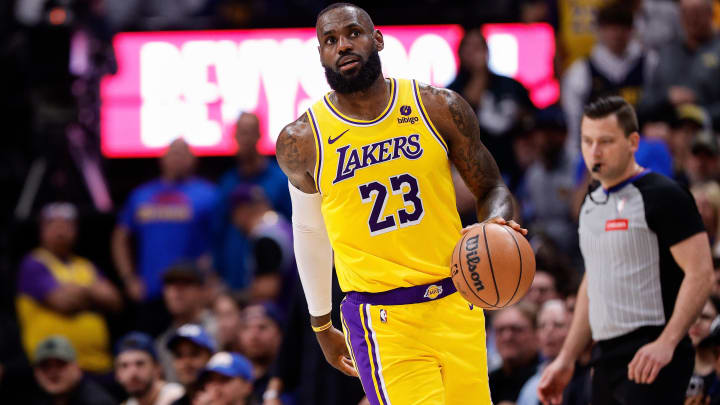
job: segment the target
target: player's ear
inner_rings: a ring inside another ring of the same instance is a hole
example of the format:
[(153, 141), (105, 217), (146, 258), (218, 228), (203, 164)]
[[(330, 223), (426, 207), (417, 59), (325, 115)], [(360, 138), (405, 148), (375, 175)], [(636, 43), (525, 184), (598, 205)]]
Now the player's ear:
[(639, 132), (635, 131), (628, 136), (628, 139), (630, 143), (632, 151), (634, 152), (638, 150), (640, 137)]
[(384, 39), (382, 33), (380, 32), (381, 31), (376, 29), (374, 32), (373, 37), (376, 44), (377, 50), (380, 51), (384, 49)]

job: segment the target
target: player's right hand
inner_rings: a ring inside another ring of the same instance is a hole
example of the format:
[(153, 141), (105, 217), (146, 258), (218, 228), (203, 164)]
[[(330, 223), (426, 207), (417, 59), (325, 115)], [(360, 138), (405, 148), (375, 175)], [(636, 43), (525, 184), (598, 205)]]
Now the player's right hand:
[(568, 362), (558, 357), (545, 368), (542, 374), (538, 387), (538, 397), (543, 404), (548, 405), (560, 405), (562, 402), (563, 391), (571, 379), (575, 368), (574, 362)]
[(326, 359), (332, 366), (349, 376), (358, 377), (358, 374), (354, 366), (353, 361), (349, 353), (343, 333), (334, 327), (332, 327), (324, 331), (316, 333), (316, 337), (320, 345)]

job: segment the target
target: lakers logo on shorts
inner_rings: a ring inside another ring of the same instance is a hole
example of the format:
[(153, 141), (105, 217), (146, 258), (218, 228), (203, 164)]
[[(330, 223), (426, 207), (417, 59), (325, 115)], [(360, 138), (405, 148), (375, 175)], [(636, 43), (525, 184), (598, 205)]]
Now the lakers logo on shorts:
[(424, 297), (429, 299), (431, 300), (437, 298), (442, 292), (443, 291), (442, 286), (438, 285), (430, 285), (426, 290), (424, 296)]

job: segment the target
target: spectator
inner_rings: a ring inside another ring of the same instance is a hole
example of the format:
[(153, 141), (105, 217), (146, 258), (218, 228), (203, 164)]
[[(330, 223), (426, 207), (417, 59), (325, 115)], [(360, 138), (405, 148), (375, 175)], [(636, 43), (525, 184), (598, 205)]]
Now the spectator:
[(669, 42), (650, 57), (655, 62), (651, 68), (650, 80), (646, 83), (638, 110), (640, 117), (645, 116), (669, 104), (673, 106), (700, 101), (696, 89), (698, 80), (711, 73), (711, 66), (705, 66), (703, 54), (712, 53), (720, 40), (713, 32), (712, 25), (712, 6), (710, 0), (680, 0), (681, 19), (685, 34), (683, 40)]
[(215, 343), (210, 336), (200, 325), (186, 324), (177, 329), (175, 333), (169, 340), (166, 347), (171, 352), (172, 356), (173, 375), (175, 375), (177, 380), (185, 389), (185, 394), (173, 404), (175, 405), (190, 405), (192, 397), (196, 390), (197, 379), (200, 372), (210, 359), (216, 349)]
[(718, 237), (720, 230), (720, 185), (714, 181), (693, 185), (690, 189), (697, 205), (704, 225), (709, 235), (713, 255), (717, 256), (720, 252), (720, 240)]
[[(720, 35), (716, 31), (714, 35), (714, 46), (709, 49), (703, 49), (695, 63), (697, 74), (694, 90), (697, 97), (696, 102), (701, 105), (708, 111), (711, 121), (713, 127), (716, 132), (720, 132), (720, 85), (717, 79), (720, 74)], [(701, 16), (701, 25), (706, 22), (708, 16)]]
[(669, 143), (668, 144), (672, 153), (675, 170), (674, 176), (677, 181), (689, 186), (691, 180), (688, 171), (689, 162), (692, 157), (693, 144), (698, 135), (709, 130), (709, 119), (703, 108), (693, 104), (684, 104), (675, 108), (675, 119), (672, 125)]
[(717, 138), (711, 133), (706, 131), (702, 131), (696, 134), (691, 146), (691, 154), (686, 163), (686, 172), (689, 178), (691, 184), (703, 183), (717, 180), (720, 174), (720, 162)]
[(675, 1), (655, 0), (635, 0), (631, 2), (636, 5), (634, 14), (635, 18), (635, 30), (644, 48), (650, 50), (654, 50), (669, 42), (679, 40), (682, 36), (682, 25), (680, 19), (680, 14), (678, 5)]
[(251, 277), (249, 286), (250, 300), (255, 302), (270, 301), (275, 301), (286, 311), (288, 307), (288, 293), (297, 279), (295, 267), (291, 225), (280, 215), (271, 208), (260, 186), (239, 185), (230, 196), (230, 200), (232, 208), (232, 222), (248, 239), (249, 254), (246, 258), (247, 268)]
[(536, 310), (532, 304), (522, 302), (517, 305), (501, 309), (494, 314), (492, 325), (495, 335), (495, 344), (502, 361), (502, 366), (489, 374), (489, 384), (493, 402), (498, 403), (505, 401), (515, 402), (522, 387), (528, 379), (536, 373), (539, 365), (538, 344), (536, 332)]
[(247, 287), (250, 280), (249, 271), (246, 264), (250, 249), (247, 235), (232, 225), (231, 206), (230, 196), (238, 185), (256, 185), (262, 188), (272, 208), (282, 214), (288, 220), (291, 214), (290, 198), (287, 183), (287, 178), (274, 160), (259, 153), (257, 147), (260, 136), (260, 123), (257, 116), (251, 113), (242, 113), (238, 119), (236, 127), (235, 138), (237, 146), (237, 167), (228, 171), (220, 180), (219, 184), (221, 196), (219, 206), (216, 211), (216, 223), (219, 239), (216, 244), (214, 255), (214, 266), (231, 289), (241, 289)]
[[(537, 336), (540, 354), (546, 362), (555, 358), (559, 353), (563, 343), (568, 333), (571, 320), (571, 315), (567, 309), (563, 301), (555, 299), (544, 302), (538, 315)], [(539, 400), (537, 394), (537, 387), (540, 380), (541, 374), (540, 370), (524, 384), (521, 390), (516, 405), (539, 405)]]
[(218, 347), (223, 351), (239, 351), (238, 331), (241, 330), (242, 324), (241, 312), (244, 306), (234, 295), (226, 292), (219, 295), (215, 300), (213, 307), (213, 311), (217, 324), (217, 339)]
[(571, 66), (563, 77), (561, 98), (563, 108), (567, 115), (569, 134), (567, 145), (568, 150), (574, 158), (579, 155), (580, 124), (583, 106), (595, 98), (612, 95), (620, 95), (625, 98), (633, 105), (637, 105), (644, 85), (648, 81), (650, 64), (641, 44), (633, 35), (633, 14), (631, 8), (624, 2), (617, 1), (608, 3), (599, 10), (597, 18), (598, 32), (598, 41), (587, 58), (579, 59)]
[(460, 64), (458, 75), (448, 88), (461, 94), (477, 113), (483, 141), (495, 158), (503, 175), (510, 180), (509, 184), (512, 189), (520, 174), (514, 159), (512, 146), (514, 135), (522, 119), (534, 113), (535, 108), (530, 99), (528, 91), (518, 82), (511, 78), (498, 75), (490, 71), (488, 64), (488, 50), (486, 41), (478, 27), (467, 32), (458, 49)]
[(169, 350), (169, 343), (179, 327), (186, 324), (194, 324), (198, 325), (211, 336), (215, 336), (217, 328), (216, 323), (211, 311), (206, 308), (205, 293), (205, 273), (194, 264), (185, 262), (177, 264), (169, 268), (163, 276), (163, 295), (165, 304), (172, 319), (170, 327), (157, 338), (157, 352), (167, 380), (173, 382), (178, 381), (173, 367), (172, 356)]
[(152, 338), (148, 335), (140, 332), (131, 332), (123, 337), (119, 342), (116, 349), (115, 370), (117, 380), (123, 387), (130, 397), (123, 405), (170, 405), (184, 394), (184, 389), (181, 385), (174, 383), (167, 383), (160, 378), (162, 370), (157, 362), (157, 357)]
[(567, 130), (562, 110), (558, 107), (554, 106), (540, 111), (536, 114), (532, 132), (539, 149), (539, 158), (528, 168), (523, 180), (523, 185), (518, 192), (519, 198), (523, 206), (524, 219), (532, 233), (547, 235), (559, 249), (569, 255), (579, 256), (577, 234), (574, 230), (575, 226), (572, 215), (571, 198), (575, 182), (575, 162), (573, 157), (565, 148), (565, 141), (567, 137)]
[(544, 303), (551, 300), (559, 299), (560, 295), (557, 289), (555, 276), (549, 272), (544, 270), (541, 268), (537, 268), (532, 284), (525, 297), (524, 300), (533, 303), (536, 307), (541, 308)]
[(110, 405), (118, 403), (109, 394), (98, 385), (84, 376), (82, 371), (76, 360), (76, 352), (69, 340), (61, 336), (51, 336), (39, 343), (34, 352), (32, 358), (35, 378), (40, 390), (28, 403), (35, 405)]
[(112, 361), (109, 331), (102, 311), (119, 311), (122, 306), (122, 299), (116, 288), (100, 274), (98, 270), (88, 259), (75, 255), (73, 251), (77, 235), (76, 208), (68, 203), (52, 203), (42, 209), (40, 227), (40, 246), (27, 255), (20, 266), (16, 304), (24, 349), (29, 356), (37, 345), (51, 335), (64, 335), (78, 350), (77, 361), (82, 369), (94, 373), (106, 373), (112, 369)]
[(247, 359), (238, 353), (224, 352), (214, 354), (200, 375), (201, 389), (196, 395), (193, 402), (194, 405), (245, 405), (250, 404), (250, 394), (252, 389), (253, 373), (253, 367)]
[[(210, 252), (212, 224), (211, 216), (216, 202), (216, 189), (212, 184), (192, 176), (195, 164), (195, 157), (183, 139), (173, 141), (160, 161), (161, 177), (143, 185), (133, 191), (119, 217), (112, 239), (113, 258), (123, 280), (128, 294), (133, 300), (146, 302), (140, 315), (157, 324), (157, 314), (162, 307), (161, 296), (162, 288), (161, 277), (164, 270), (180, 260), (195, 260)], [(131, 236), (136, 239), (135, 250), (136, 254), (133, 261)]]
[(282, 340), (283, 319), (277, 307), (271, 303), (265, 303), (248, 306), (243, 312), (243, 326), (239, 332), (239, 338), (243, 354), (249, 359), (252, 364), (254, 373), (252, 396), (254, 401), (261, 403), (263, 394), (266, 390), (270, 377), (269, 368), (276, 359)]
[(692, 404), (704, 404), (711, 400), (710, 396), (718, 396), (720, 393), (717, 386), (720, 382), (715, 371), (715, 364), (718, 358), (718, 353), (715, 347), (708, 338), (711, 332), (713, 323), (717, 324), (720, 323), (718, 316), (720, 313), (720, 302), (711, 298), (707, 301), (698, 317), (688, 330), (688, 334), (695, 349), (695, 359), (694, 370), (688, 386), (686, 402), (690, 400)]

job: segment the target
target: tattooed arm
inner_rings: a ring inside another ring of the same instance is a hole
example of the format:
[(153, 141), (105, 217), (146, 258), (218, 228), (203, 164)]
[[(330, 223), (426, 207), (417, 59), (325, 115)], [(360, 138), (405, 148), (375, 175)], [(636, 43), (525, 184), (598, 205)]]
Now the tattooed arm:
[(315, 164), (315, 146), (312, 132), (306, 113), (301, 118), (285, 127), (279, 136), (276, 145), (276, 154), (279, 165), (288, 177), (290, 182), (290, 194), (292, 202), (292, 218), (295, 259), (311, 317), (310, 321), (312, 326), (317, 328), (316, 337), (327, 361), (333, 366), (347, 375), (357, 376), (342, 333), (331, 325), (332, 251), (321, 212), (322, 198), (318, 192), (312, 175)]
[(423, 102), (432, 121), (449, 147), (449, 158), (455, 166), (468, 187), (477, 199), (477, 216), (479, 221), (500, 217), (508, 220), (516, 218), (517, 212), (512, 195), (503, 181), (495, 160), (481, 141), (479, 124), (475, 113), (466, 101), (454, 91), (436, 88), (428, 85), (422, 85), (420, 91)]
[(279, 164), (282, 169), (288, 177), (290, 183), (300, 190), (306, 193), (316, 193), (316, 186), (312, 174), (315, 162), (315, 150), (312, 130), (308, 121), (307, 114), (304, 114), (294, 122), (286, 126), (281, 132), (276, 143), (276, 157)]

